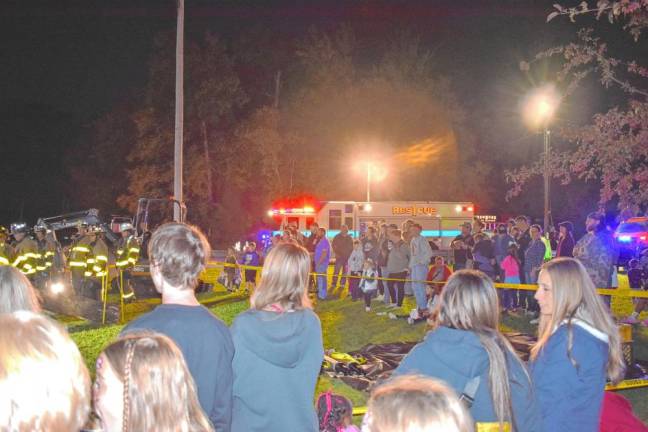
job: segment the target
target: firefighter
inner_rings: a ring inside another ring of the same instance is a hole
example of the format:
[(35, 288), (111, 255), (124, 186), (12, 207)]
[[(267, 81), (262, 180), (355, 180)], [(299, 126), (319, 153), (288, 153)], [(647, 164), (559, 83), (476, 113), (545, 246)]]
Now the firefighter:
[(13, 250), (11, 246), (7, 243), (8, 237), (8, 231), (4, 226), (0, 226), (0, 265), (11, 265), (11, 259), (13, 255)]
[(127, 222), (120, 225), (121, 238), (117, 245), (115, 254), (116, 258), (116, 266), (119, 271), (119, 276), (120, 292), (124, 298), (130, 298), (134, 294), (130, 286), (131, 270), (137, 262), (139, 258), (140, 246), (134, 234), (134, 226)]
[[(89, 246), (90, 250), (86, 260), (86, 270), (84, 274), (91, 282), (89, 285), (90, 292), (86, 294), (90, 297), (95, 297), (101, 300), (103, 297), (105, 286), (105, 279), (108, 273), (108, 247), (102, 237), (103, 233), (103, 229), (99, 226), (91, 226), (88, 232)], [(99, 289), (96, 288), (99, 284)]]
[(58, 246), (52, 235), (48, 235), (50, 232), (45, 225), (38, 225), (34, 227), (34, 231), (38, 248), (38, 258), (37, 269), (38, 273), (48, 277), (53, 265), (54, 259), (58, 250)]
[(77, 234), (74, 238), (69, 250), (68, 263), (72, 276), (73, 286), (76, 294), (85, 294), (85, 287), (88, 282), (86, 274), (87, 274), (87, 261), (91, 250), (90, 243), (90, 239), (87, 232), (88, 230), (88, 224), (84, 222), (80, 222), (77, 227)]
[(11, 232), (15, 240), (15, 244), (13, 245), (14, 255), (12, 265), (20, 270), (20, 271), (31, 279), (36, 274), (37, 270), (36, 270), (38, 254), (38, 248), (36, 243), (32, 238), (28, 236), (28, 227), (26, 223), (22, 222), (18, 222), (11, 225)]

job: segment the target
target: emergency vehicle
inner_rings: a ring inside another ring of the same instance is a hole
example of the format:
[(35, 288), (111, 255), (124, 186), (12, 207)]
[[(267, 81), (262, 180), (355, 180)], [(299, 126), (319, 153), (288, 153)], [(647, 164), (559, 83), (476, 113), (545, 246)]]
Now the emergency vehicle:
[[(300, 207), (282, 206), (274, 208), (268, 211), (268, 216), (278, 223), (278, 227), (282, 229), (294, 223), (300, 231), (306, 234), (313, 222), (317, 222), (321, 227), (327, 228), (327, 237), (333, 237), (338, 234), (342, 225), (346, 225), (351, 235), (356, 238), (363, 234), (371, 224), (395, 224), (401, 228), (402, 223), (410, 219), (420, 224), (423, 228), (422, 235), (427, 238), (434, 240), (441, 249), (449, 249), (452, 239), (460, 233), (460, 226), (467, 222), (472, 224), (474, 216), (474, 204), (469, 202), (398, 201), (372, 202), (372, 203), (348, 201), (324, 201), (311, 204), (305, 204)], [(273, 231), (273, 235), (282, 233), (278, 231)]]

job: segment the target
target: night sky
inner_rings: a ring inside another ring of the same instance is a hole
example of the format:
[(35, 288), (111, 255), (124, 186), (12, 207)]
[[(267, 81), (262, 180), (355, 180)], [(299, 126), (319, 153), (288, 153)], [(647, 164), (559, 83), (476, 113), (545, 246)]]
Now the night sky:
[[(21, 218), (33, 223), (37, 217), (53, 215), (70, 210), (72, 199), (65, 192), (66, 175), (63, 161), (75, 150), (91, 122), (139, 92), (148, 78), (148, 61), (156, 33), (175, 30), (175, 3), (171, 0), (118, 0), (44, 1), (22, 0), (3, 4), (0, 8), (0, 33), (3, 42), (0, 54), (0, 144), (2, 148), (0, 167), (2, 174), (0, 223), (5, 224)], [(519, 60), (531, 58), (538, 51), (572, 39), (578, 27), (565, 22), (545, 24), (552, 1), (373, 1), (319, 2), (186, 0), (186, 37), (209, 30), (229, 40), (235, 40), (245, 31), (256, 28), (271, 29), (277, 40), (263, 46), (271, 49), (274, 42), (279, 50), (289, 41), (302, 37), (311, 25), (327, 31), (344, 22), (349, 23), (361, 35), (380, 34), (399, 26), (420, 33), (425, 44), (438, 56), (439, 69), (452, 80), (454, 89), (472, 119), (491, 119), (498, 139), (512, 147), (526, 147), (519, 151), (530, 158), (539, 151), (540, 142), (522, 128), (515, 104), (524, 88), (532, 84), (518, 69)], [(573, 105), (563, 117), (565, 121), (582, 122), (611, 103), (586, 86), (581, 92), (578, 106)], [(367, 45), (367, 56), (371, 56), (373, 47)]]

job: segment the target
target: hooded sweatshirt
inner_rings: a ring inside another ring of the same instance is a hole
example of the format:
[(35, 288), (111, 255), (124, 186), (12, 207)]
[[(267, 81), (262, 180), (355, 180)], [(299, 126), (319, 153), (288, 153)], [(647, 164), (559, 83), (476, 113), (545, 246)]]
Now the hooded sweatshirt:
[[(394, 375), (418, 374), (442, 380), (450, 386), (459, 395), (463, 392), (468, 382), (475, 377), (480, 377), (480, 382), (470, 412), (475, 422), (493, 422), (497, 421), (491, 396), (488, 376), (489, 368), (488, 354), (475, 333), (446, 327), (440, 327), (428, 333), (424, 341), (415, 346), (395, 370)], [(517, 432), (534, 432), (542, 430), (539, 411), (531, 385), (522, 365), (507, 352), (507, 360), (513, 410)]]
[(314, 391), (324, 355), (320, 321), (313, 311), (306, 309), (282, 313), (255, 310), (251, 309), (236, 317), (231, 329), (235, 350), (233, 362), (234, 379), (233, 396), (232, 432), (250, 432), (259, 431), (270, 432), (293, 431), (318, 432), (318, 422), (314, 407)]
[(564, 323), (553, 333), (534, 361), (530, 363), (530, 370), (544, 422), (544, 431), (559, 432), (577, 431), (594, 432), (599, 430), (599, 422), (606, 380), (606, 370), (608, 359), (608, 336), (584, 322), (574, 318), (572, 328), (573, 336), (572, 356), (579, 368), (574, 367), (567, 356), (568, 336), (568, 326)]

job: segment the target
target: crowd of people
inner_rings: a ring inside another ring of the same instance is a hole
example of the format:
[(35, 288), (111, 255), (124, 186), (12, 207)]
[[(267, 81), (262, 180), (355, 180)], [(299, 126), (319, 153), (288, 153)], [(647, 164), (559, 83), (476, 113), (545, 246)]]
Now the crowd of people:
[[(159, 226), (149, 241), (151, 277), (163, 303), (130, 323), (97, 357), (94, 385), (78, 349), (63, 327), (40, 312), (37, 294), (28, 279), (13, 266), (0, 267), (0, 431), (78, 431), (86, 428), (94, 413), (103, 431), (355, 431), (348, 403), (334, 409), (330, 395), (313, 402), (324, 353), (321, 323), (312, 309), (309, 288), (311, 270), (328, 263), (331, 248), (347, 253), (352, 270), (352, 298), (364, 298), (366, 307), (371, 307), (371, 293), (381, 291), (396, 305), (402, 304), (404, 284), (399, 280), (410, 274), (419, 312), (428, 309), (430, 299), (419, 295), (427, 289), (425, 278), (444, 281), (429, 319), (431, 331), (404, 359), (389, 380), (373, 388), (361, 431), (470, 431), (477, 425), (493, 425), (499, 430), (526, 431), (598, 431), (606, 381), (617, 382), (623, 378), (624, 366), (619, 333), (603, 298), (597, 294), (592, 275), (581, 260), (563, 256), (532, 266), (526, 274), (538, 282), (539, 338), (526, 365), (499, 331), (500, 303), (491, 274), (481, 269), (457, 269), (453, 274), (439, 256), (428, 270), (432, 249), (414, 222), (407, 228), (408, 241), (400, 229), (386, 225), (378, 234), (372, 226), (363, 241), (336, 237), (329, 246), (324, 228), (315, 227), (318, 243), (309, 246), (314, 252), (292, 240), (279, 242), (266, 254), (258, 286), (252, 288), (249, 310), (239, 315), (230, 328), (197, 301), (194, 290), (211, 250), (206, 239), (197, 228), (177, 222)], [(455, 242), (455, 257), (465, 255), (464, 268), (487, 248), (476, 247), (484, 240), (466, 229)], [(326, 298), (326, 279), (319, 279), (317, 297)], [(501, 263), (517, 248), (509, 242)], [(374, 277), (379, 274), (388, 276), (387, 285)], [(338, 282), (349, 270), (340, 267)], [(532, 232), (528, 248), (538, 235)]]

